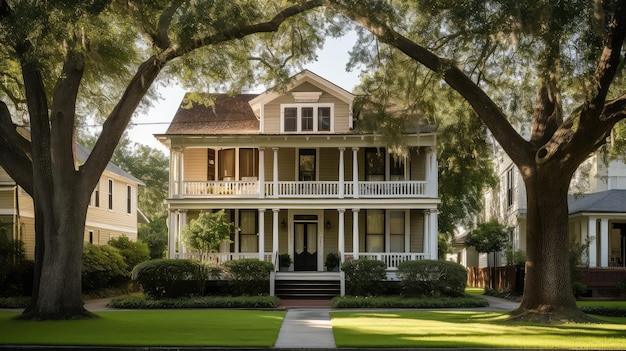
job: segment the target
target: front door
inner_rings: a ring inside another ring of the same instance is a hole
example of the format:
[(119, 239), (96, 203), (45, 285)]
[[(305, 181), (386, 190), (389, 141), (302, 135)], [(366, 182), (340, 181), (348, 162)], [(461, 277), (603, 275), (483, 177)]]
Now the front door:
[(294, 222), (294, 271), (317, 271), (317, 223), (303, 222)]

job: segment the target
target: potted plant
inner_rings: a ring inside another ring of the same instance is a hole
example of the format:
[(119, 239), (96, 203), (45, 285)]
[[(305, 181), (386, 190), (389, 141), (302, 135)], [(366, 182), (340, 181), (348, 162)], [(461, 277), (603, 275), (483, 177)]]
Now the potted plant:
[(288, 271), (290, 266), (291, 266), (292, 262), (290, 255), (286, 253), (284, 253), (279, 255), (279, 271)]
[(325, 264), (327, 271), (331, 271), (338, 272), (339, 270), (340, 258), (338, 254), (331, 252), (327, 254)]

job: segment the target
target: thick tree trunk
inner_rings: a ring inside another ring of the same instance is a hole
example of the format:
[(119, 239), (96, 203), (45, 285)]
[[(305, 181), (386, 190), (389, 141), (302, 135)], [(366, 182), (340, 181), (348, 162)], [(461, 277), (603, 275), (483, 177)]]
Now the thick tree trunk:
[(587, 316), (577, 307), (571, 284), (568, 253), (569, 246), (567, 192), (570, 178), (559, 174), (558, 170), (549, 171), (544, 168), (532, 175), (524, 177), (527, 193), (527, 251), (526, 272), (523, 297), (519, 308), (512, 312), (511, 319), (516, 320), (526, 320), (538, 322), (547, 322), (564, 320), (581, 322), (594, 320)]

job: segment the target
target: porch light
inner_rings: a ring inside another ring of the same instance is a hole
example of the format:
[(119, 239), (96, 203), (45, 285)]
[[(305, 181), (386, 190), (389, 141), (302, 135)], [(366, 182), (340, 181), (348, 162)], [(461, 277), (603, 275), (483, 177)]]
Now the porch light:
[(331, 226), (331, 224), (329, 220), (327, 220), (325, 224), (325, 226), (328, 230)]
[(281, 225), (281, 228), (285, 228), (286, 227), (286, 223), (284, 219), (283, 219), (280, 225)]

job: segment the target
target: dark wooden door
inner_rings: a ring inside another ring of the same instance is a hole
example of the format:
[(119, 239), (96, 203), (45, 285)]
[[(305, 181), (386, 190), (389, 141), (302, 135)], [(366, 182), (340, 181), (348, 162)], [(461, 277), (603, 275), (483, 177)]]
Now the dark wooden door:
[(294, 225), (294, 271), (317, 271), (317, 223), (295, 222)]

